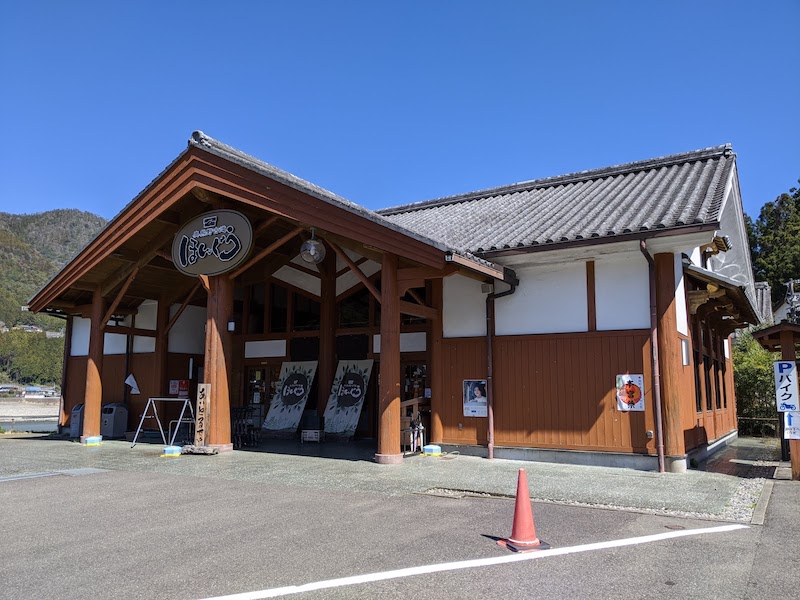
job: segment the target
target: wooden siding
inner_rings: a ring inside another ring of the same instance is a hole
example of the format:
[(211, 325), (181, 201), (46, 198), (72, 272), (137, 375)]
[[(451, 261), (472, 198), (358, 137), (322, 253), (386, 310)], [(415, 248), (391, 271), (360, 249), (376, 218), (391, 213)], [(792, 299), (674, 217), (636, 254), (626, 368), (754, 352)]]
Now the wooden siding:
[[(645, 329), (619, 332), (595, 332), (547, 335), (504, 336), (495, 338), (494, 357), (494, 394), (495, 442), (497, 446), (552, 448), (647, 453), (655, 454), (655, 442), (646, 438), (646, 430), (654, 430), (649, 334)], [(461, 391), (463, 379), (486, 378), (486, 354), (484, 337), (442, 340), (443, 442), (458, 444), (485, 444), (487, 437), (487, 419), (463, 417)], [(621, 412), (616, 409), (615, 375), (627, 372), (645, 374), (646, 411), (642, 413)]]

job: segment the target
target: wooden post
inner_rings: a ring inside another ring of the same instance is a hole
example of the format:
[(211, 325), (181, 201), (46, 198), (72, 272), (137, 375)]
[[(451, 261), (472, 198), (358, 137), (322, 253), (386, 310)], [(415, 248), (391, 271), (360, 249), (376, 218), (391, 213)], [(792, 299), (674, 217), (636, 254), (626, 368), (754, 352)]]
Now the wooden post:
[(321, 277), (321, 303), (320, 326), (320, 338), (318, 372), (318, 386), (317, 409), (319, 416), (324, 413), (333, 382), (334, 376), (336, 356), (336, 257), (334, 252), (328, 252), (324, 261), (318, 265)]
[(215, 447), (222, 451), (232, 450), (230, 411), (230, 380), (232, 353), (231, 335), (227, 329), (227, 324), (233, 314), (233, 281), (228, 274), (208, 277), (208, 294), (204, 367), (204, 383), (211, 385), (209, 403), (207, 410), (207, 442), (209, 446)]
[(444, 408), (442, 377), (443, 362), (442, 357), (442, 343), (443, 331), (442, 317), (443, 295), (443, 278), (432, 279), (430, 284), (432, 305), (437, 311), (438, 317), (429, 322), (430, 330), (430, 349), (428, 353), (430, 364), (428, 365), (431, 387), (431, 428), (429, 440), (433, 443), (441, 443), (443, 439), (443, 431), (442, 416)]
[(664, 436), (666, 463), (666, 470), (676, 472), (684, 472), (687, 467), (686, 450), (681, 419), (680, 374), (681, 356), (680, 340), (677, 334), (677, 317), (675, 303), (674, 255), (670, 253), (659, 253), (654, 256), (656, 279), (656, 306), (658, 322), (658, 352), (660, 367), (660, 383), (663, 415), (664, 419)]
[(376, 462), (384, 464), (397, 464), (403, 461), (400, 449), (400, 317), (397, 277), (398, 260), (396, 255), (386, 253), (383, 257), (381, 275), (381, 341), (380, 364), (378, 451), (375, 456)]
[(102, 396), (102, 371), (104, 347), (104, 328), (105, 324), (102, 320), (105, 314), (105, 303), (99, 285), (93, 293), (90, 317), (91, 323), (87, 364), (82, 435), (80, 439), (83, 443), (87, 438), (100, 435)]
[(170, 303), (164, 294), (158, 300), (157, 305), (155, 349), (154, 356), (154, 366), (152, 374), (152, 385), (151, 389), (155, 391), (155, 396), (165, 396), (167, 391), (167, 371), (168, 339), (169, 339), (167, 327), (169, 320)]
[[(782, 360), (796, 362), (796, 358), (794, 332), (787, 328), (780, 331), (780, 340)], [(796, 481), (800, 479), (800, 440), (789, 440), (789, 446), (791, 465), (792, 479)], [(784, 417), (783, 413), (779, 414), (782, 420)]]

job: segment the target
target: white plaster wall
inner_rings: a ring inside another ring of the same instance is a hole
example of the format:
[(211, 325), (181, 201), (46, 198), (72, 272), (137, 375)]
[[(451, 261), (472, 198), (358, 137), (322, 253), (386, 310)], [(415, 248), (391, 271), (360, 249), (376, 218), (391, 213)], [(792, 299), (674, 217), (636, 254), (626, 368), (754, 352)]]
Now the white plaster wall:
[(481, 336), (486, 336), (485, 303), (486, 294), (481, 292), (481, 282), (458, 275), (454, 275), (443, 279), (443, 337), (450, 338)]
[[(588, 331), (588, 310), (585, 261), (553, 265), (542, 265), (531, 267), (518, 266), (515, 270), (521, 283), (514, 294), (497, 300), (495, 308), (496, 335), (505, 335), (576, 332)], [(482, 319), (485, 312), (483, 308), (485, 296), (481, 296)]]
[(263, 340), (261, 341), (249, 341), (245, 343), (245, 358), (278, 357), (282, 357), (286, 356), (286, 340)]
[(597, 330), (650, 329), (649, 273), (648, 264), (644, 256), (630, 253), (613, 257), (603, 257), (595, 262), (595, 294)]
[(288, 266), (283, 266), (274, 273), (273, 277), (319, 297), (321, 293), (321, 282), (319, 278), (312, 275)]
[[(409, 333), (400, 333), (400, 352), (420, 352), (426, 350), (426, 332), (409, 332)], [(373, 335), (373, 352), (379, 354), (381, 346), (381, 338), (380, 334)]]
[[(205, 348), (205, 325), (207, 312), (205, 307), (187, 306), (169, 333), (168, 351), (174, 353), (204, 354)], [(181, 306), (173, 304), (170, 308), (170, 319)]]
[(682, 257), (681, 253), (674, 253), (675, 298), (677, 331), (682, 334), (688, 336), (689, 330), (686, 295), (685, 282)]
[(90, 319), (73, 317), (71, 347), (71, 356), (88, 356), (89, 340), (91, 325)]

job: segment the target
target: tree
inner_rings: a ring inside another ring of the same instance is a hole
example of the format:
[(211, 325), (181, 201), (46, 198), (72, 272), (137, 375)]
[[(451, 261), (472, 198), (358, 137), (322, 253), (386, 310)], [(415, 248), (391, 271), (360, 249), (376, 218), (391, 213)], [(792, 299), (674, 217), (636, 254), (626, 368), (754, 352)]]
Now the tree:
[[(737, 403), (737, 413), (740, 420), (739, 429), (742, 434), (758, 432), (777, 435), (777, 419), (773, 367), (774, 355), (763, 348), (753, 337), (749, 331), (743, 331), (736, 339), (733, 349), (734, 378)], [(771, 422), (758, 420), (770, 418)]]
[(761, 209), (759, 216), (755, 222), (746, 216), (746, 222), (753, 266), (757, 280), (766, 281), (771, 285), (773, 303), (782, 300), (785, 294), (785, 282), (800, 277), (800, 188), (791, 188), (788, 193), (781, 194), (775, 201), (767, 202)]

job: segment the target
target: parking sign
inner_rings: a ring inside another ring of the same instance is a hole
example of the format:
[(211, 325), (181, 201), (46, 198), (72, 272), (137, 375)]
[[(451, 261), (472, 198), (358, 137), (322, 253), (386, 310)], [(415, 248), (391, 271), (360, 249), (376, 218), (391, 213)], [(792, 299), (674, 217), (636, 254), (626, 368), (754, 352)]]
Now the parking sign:
[(774, 361), (774, 370), (776, 394), (776, 403), (778, 412), (795, 412), (800, 411), (800, 394), (798, 394), (797, 371), (797, 367), (795, 361)]

